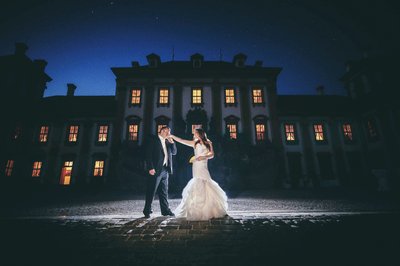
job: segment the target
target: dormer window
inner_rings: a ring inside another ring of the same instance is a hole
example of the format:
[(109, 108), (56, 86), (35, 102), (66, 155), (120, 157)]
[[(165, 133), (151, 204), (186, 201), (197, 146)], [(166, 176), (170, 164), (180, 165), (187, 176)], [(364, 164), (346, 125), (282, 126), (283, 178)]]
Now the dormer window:
[(245, 66), (245, 62), (247, 58), (247, 56), (245, 54), (241, 53), (237, 54), (236, 54), (233, 59), (233, 64), (237, 67), (243, 67)]
[(160, 56), (156, 54), (152, 53), (153, 54), (150, 54), (146, 57), (148, 62), (149, 67), (152, 68), (157, 68), (161, 63)]
[(197, 53), (191, 56), (191, 60), (193, 68), (200, 68), (202, 66), (204, 59), (204, 57), (200, 54)]

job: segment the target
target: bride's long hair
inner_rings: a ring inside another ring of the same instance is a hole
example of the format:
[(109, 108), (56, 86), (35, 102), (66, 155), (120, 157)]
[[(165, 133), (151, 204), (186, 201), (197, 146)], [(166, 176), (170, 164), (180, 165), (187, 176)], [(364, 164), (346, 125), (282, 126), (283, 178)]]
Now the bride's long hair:
[[(196, 128), (198, 129), (195, 129), (203, 143), (207, 148), (209, 150), (211, 149), (209, 141), (206, 134), (204, 130), (200, 128)], [(195, 143), (195, 147), (199, 142), (200, 144), (200, 142), (199, 138)]]

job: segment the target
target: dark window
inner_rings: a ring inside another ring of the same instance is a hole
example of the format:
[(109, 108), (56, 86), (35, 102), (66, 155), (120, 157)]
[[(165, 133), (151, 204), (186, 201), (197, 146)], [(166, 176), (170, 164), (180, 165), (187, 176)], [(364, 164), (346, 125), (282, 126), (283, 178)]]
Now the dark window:
[(239, 118), (236, 117), (232, 115), (230, 116), (229, 116), (224, 119), (226, 124), (226, 134), (229, 138), (230, 139), (234, 140), (238, 138), (238, 124)]
[(368, 119), (366, 123), (368, 136), (369, 140), (373, 141), (378, 139), (378, 137), (379, 137), (377, 128), (376, 123), (374, 119), (370, 118), (371, 119)]

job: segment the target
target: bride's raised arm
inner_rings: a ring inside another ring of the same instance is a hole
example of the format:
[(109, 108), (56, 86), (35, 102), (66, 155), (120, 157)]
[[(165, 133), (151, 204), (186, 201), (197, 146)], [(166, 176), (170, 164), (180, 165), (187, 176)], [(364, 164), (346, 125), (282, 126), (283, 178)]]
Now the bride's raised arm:
[(195, 141), (193, 140), (187, 140), (183, 139), (171, 134), (169, 137), (170, 137), (176, 141), (182, 144), (192, 147), (194, 147)]

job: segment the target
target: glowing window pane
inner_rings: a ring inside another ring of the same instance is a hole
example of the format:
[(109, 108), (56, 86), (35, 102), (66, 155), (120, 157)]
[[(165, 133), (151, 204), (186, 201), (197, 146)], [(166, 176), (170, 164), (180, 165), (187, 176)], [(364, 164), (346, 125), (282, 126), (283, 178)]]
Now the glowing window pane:
[(253, 88), (252, 93), (253, 103), (256, 104), (261, 104), (263, 103), (262, 90), (258, 88)]
[(129, 131), (128, 138), (129, 141), (137, 141), (138, 139), (138, 129), (139, 125), (137, 124), (130, 124), (128, 130)]
[(40, 131), (39, 138), (39, 142), (40, 142), (44, 143), (48, 141), (48, 135), (49, 127), (47, 126), (41, 126)]
[(159, 103), (162, 104), (168, 104), (169, 100), (169, 89), (167, 88), (162, 88), (164, 89), (160, 89), (159, 94)]
[(69, 185), (71, 181), (71, 178), (73, 166), (73, 161), (65, 161), (61, 171), (60, 182), (61, 185)]
[(352, 129), (350, 124), (343, 124), (343, 132), (344, 136), (347, 141), (351, 141), (353, 140)]
[(318, 141), (323, 141), (325, 140), (324, 135), (323, 125), (321, 124), (315, 124), (314, 127), (315, 140)]
[(77, 141), (79, 126), (75, 125), (71, 126), (70, 125), (69, 130), (68, 141), (71, 142), (77, 142)]
[(232, 88), (229, 88), (225, 89), (225, 103), (228, 104), (234, 104), (235, 102), (235, 90)]
[(201, 104), (202, 102), (202, 89), (200, 88), (194, 88), (196, 89), (192, 89), (192, 103), (195, 104)]
[(12, 171), (14, 166), (14, 160), (7, 160), (5, 171), (5, 175), (7, 176), (11, 176), (12, 175)]
[(295, 141), (295, 136), (294, 125), (292, 124), (285, 124), (285, 131), (286, 141), (290, 141), (289, 142)]
[(140, 104), (141, 96), (141, 89), (132, 89), (131, 94), (131, 104), (134, 105), (138, 105)]
[(103, 176), (104, 168), (104, 160), (99, 160), (101, 161), (95, 161), (94, 167), (94, 171), (93, 175), (96, 176)]
[(40, 161), (35, 161), (33, 164), (32, 177), (39, 177), (40, 175), (42, 164), (42, 162)]
[(265, 125), (263, 124), (256, 124), (256, 140), (259, 141), (263, 141), (265, 138)]
[(105, 142), (107, 141), (108, 131), (108, 125), (104, 125), (99, 127), (98, 138), (98, 142)]
[(235, 124), (227, 124), (227, 129), (229, 133), (230, 139), (237, 139), (237, 125)]

